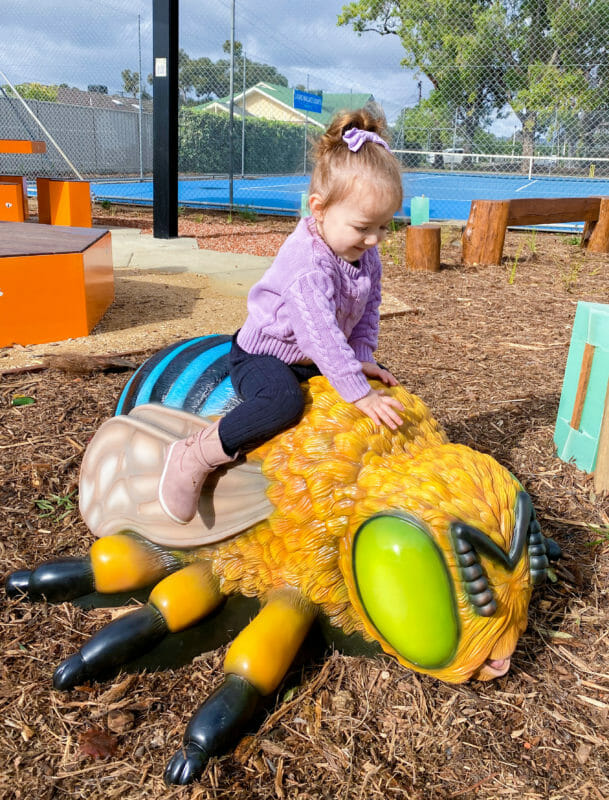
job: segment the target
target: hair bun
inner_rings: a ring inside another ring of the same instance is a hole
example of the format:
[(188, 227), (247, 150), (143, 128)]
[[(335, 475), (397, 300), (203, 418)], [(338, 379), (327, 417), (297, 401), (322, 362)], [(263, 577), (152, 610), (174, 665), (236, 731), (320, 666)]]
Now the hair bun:
[(387, 126), (385, 117), (379, 106), (371, 103), (370, 105), (356, 110), (339, 112), (333, 119), (327, 130), (320, 138), (317, 143), (316, 154), (318, 158), (322, 157), (330, 151), (338, 147), (345, 146), (342, 137), (349, 129), (356, 128), (373, 132), (386, 139), (387, 135)]

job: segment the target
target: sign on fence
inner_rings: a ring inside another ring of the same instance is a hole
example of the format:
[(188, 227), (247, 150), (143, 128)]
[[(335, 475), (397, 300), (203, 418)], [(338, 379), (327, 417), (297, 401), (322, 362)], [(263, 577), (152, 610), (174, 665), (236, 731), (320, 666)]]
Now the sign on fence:
[(322, 95), (314, 94), (294, 89), (293, 107), (295, 108), (317, 113), (322, 113)]

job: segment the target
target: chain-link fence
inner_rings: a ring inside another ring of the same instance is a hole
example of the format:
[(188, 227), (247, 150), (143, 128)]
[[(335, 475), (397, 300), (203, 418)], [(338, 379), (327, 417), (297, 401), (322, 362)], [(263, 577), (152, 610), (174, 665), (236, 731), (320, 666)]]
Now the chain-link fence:
[[(337, 110), (378, 102), (387, 114), (394, 147), (408, 173), (481, 174), (587, 178), (594, 194), (594, 181), (609, 174), (609, 4), (595, 0), (465, 0), (363, 0), (326, 9), (313, 0), (286, 16), (285, 4), (272, 3), (262, 18), (255, 0), (238, 0), (231, 61), (231, 0), (209, 0), (203, 9), (195, 0), (182, 0), (180, 7), (179, 112), (179, 169), (186, 182), (179, 201), (205, 206), (206, 190), (191, 179), (234, 177), (308, 175), (312, 143)], [(77, 0), (59, 5), (43, 0), (34, 8), (23, 0), (7, 0), (0, 40), (0, 138), (35, 138), (47, 141), (46, 155), (0, 156), (0, 171), (6, 174), (44, 175), (73, 174), (117, 180), (150, 178), (152, 163), (152, 6), (143, 0), (115, 0), (102, 4)], [(295, 91), (322, 98), (316, 111), (297, 106)], [(255, 208), (258, 195), (253, 190), (238, 201)]]

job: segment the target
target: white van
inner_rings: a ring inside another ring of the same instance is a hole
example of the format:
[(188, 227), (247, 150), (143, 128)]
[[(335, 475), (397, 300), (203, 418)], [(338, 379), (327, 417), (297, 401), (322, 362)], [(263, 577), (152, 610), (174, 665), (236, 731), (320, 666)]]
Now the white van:
[(448, 148), (448, 149), (437, 154), (432, 153), (427, 156), (428, 163), (433, 166), (438, 166), (441, 158), (444, 165), (449, 165), (462, 164), (464, 157), (464, 152), (463, 148)]
[(444, 159), (444, 163), (448, 165), (455, 164), (462, 164), (464, 157), (464, 152), (463, 148), (450, 148), (445, 151), (443, 155)]

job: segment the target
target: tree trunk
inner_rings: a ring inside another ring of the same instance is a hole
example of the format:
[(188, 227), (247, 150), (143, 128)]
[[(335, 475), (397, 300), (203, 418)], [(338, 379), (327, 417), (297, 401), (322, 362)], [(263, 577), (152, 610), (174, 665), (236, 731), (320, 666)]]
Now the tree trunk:
[[(521, 119), (522, 123), (522, 132), (523, 156), (534, 156), (534, 140), (536, 129), (536, 113), (529, 113)], [(526, 158), (522, 158), (522, 163), (521, 172), (528, 175), (530, 162)]]

